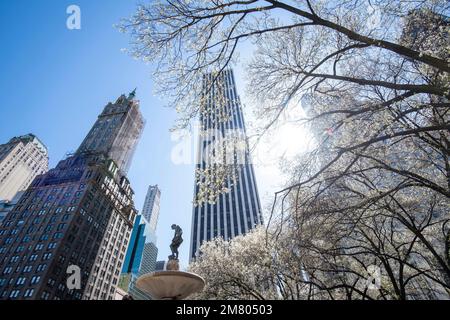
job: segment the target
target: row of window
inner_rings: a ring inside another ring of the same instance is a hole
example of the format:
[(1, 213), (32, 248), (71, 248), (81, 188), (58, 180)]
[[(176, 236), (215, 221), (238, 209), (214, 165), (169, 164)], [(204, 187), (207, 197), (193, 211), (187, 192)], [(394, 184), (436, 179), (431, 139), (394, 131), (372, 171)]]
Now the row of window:
[[(16, 299), (21, 297), (25, 298), (29, 298), (33, 296), (35, 289), (31, 288), (30, 289), (26, 289), (23, 293), (23, 295), (21, 295), (21, 290), (17, 289), (15, 289), (8, 293), (8, 290), (4, 290), (0, 296), (1, 298), (5, 298)], [(81, 299), (81, 293), (79, 292), (74, 292), (72, 289), (69, 293), (71, 296), (77, 299)], [(46, 300), (50, 299), (50, 293), (46, 291), (44, 291), (41, 296), (41, 299)], [(56, 300), (60, 300), (61, 298), (55, 295), (54, 299)]]
[[(61, 193), (64, 193), (64, 195), (67, 195), (74, 191), (74, 187), (72, 186), (65, 186), (57, 188), (37, 190), (31, 197), (31, 198), (33, 202), (40, 199), (42, 200), (46, 195), (54, 197)], [(29, 200), (30, 196), (29, 194), (25, 194), (21, 199), (19, 203), (19, 204), (23, 204)], [(79, 184), (78, 188), (76, 193), (81, 192), (80, 191), (85, 189), (86, 185), (84, 184)], [(49, 198), (52, 199), (54, 198)]]
[[(10, 227), (12, 224), (14, 219), (18, 218), (19, 212), (13, 212), (8, 215), (8, 221), (4, 221), (3, 227)], [(41, 217), (47, 213), (47, 210), (43, 209), (38, 211), (36, 215), (37, 217), (33, 220), (33, 224), (36, 224), (41, 222), (43, 220), (39, 217)], [(33, 213), (28, 211), (26, 211), (21, 213), (20, 218), (20, 219), (22, 219), (17, 222), (17, 226), (24, 224), (24, 220), (23, 219), (33, 215)], [(69, 213), (75, 211), (77, 207), (75, 206), (71, 206), (66, 208), (65, 212)], [(63, 212), (63, 208), (62, 207), (58, 207), (55, 211), (54, 213), (57, 214)], [(3, 233), (0, 234), (1, 235), (3, 235)]]
[[(56, 248), (57, 244), (57, 242), (52, 242), (47, 245), (47, 249), (50, 250)], [(18, 246), (14, 251), (14, 253), (19, 253), (24, 251), (25, 250), (25, 246), (21, 245), (22, 246)], [(37, 244), (34, 249), (33, 251), (41, 251), (44, 247), (44, 245), (42, 244)], [(1, 246), (3, 247), (0, 247), (0, 254), (4, 254), (7, 250), (9, 248), (5, 246)], [(29, 245), (28, 250), (32, 250), (33, 248), (34, 247), (30, 246)]]
[[(6, 266), (3, 271), (2, 274), (4, 275), (12, 273), (13, 269), (13, 267), (11, 266)], [(46, 261), (51, 259), (53, 253), (47, 252), (42, 257), (41, 261)], [(28, 261), (32, 262), (37, 261), (38, 256), (37, 254), (33, 254), (29, 257)], [(25, 268), (27, 268), (26, 266)]]
[[(64, 236), (64, 233), (62, 232), (54, 232), (51, 238), (55, 240), (60, 239)], [(20, 243), (24, 244), (29, 243), (32, 239), (33, 238), (29, 235), (25, 235), (27, 236), (24, 236), (20, 242)], [(50, 234), (47, 233), (40, 235), (39, 240), (41, 242), (46, 241), (50, 239)], [(12, 244), (14, 239), (11, 237), (5, 238), (4, 245), (8, 245)], [(46, 232), (51, 230), (50, 228), (49, 230), (45, 230)], [(16, 241), (14, 242), (17, 242), (17, 238)]]
[[(33, 225), (27, 229), (26, 234), (31, 234), (35, 232), (36, 231), (40, 231)], [(21, 228), (19, 227), (20, 228), (15, 228), (10, 230), (9, 235), (14, 235), (18, 234)], [(52, 231), (54, 224), (50, 224), (45, 227), (44, 232), (47, 232)], [(59, 231), (63, 230), (66, 226), (66, 223), (62, 223), (58, 224), (57, 229)], [(70, 215), (68, 214), (64, 216), (63, 217), (62, 221), (66, 221), (69, 219)], [(52, 217), (52, 219), (48, 222), (52, 223), (56, 222), (56, 217)], [(7, 230), (4, 229), (0, 231), (0, 235), (4, 235), (5, 234)], [(21, 221), (18, 222), (18, 226), (22, 225)]]
[[(14, 284), (17, 286), (26, 285), (24, 284), (28, 281), (28, 277), (24, 276), (19, 276), (15, 282), (14, 283), (14, 278), (11, 278), (8, 283), (9, 284)], [(41, 276), (33, 276), (30, 278), (30, 282), (29, 285), (34, 285), (39, 283), (41, 278)], [(4, 286), (6, 283), (6, 278), (1, 278), (0, 281), (0, 287)]]
[[(15, 299), (19, 297), (20, 295), (21, 290), (12, 290), (9, 295), (8, 297), (11, 299)], [(26, 289), (23, 295), (24, 298), (28, 298), (33, 296), (32, 295), (34, 294), (34, 289)], [(6, 297), (8, 291), (6, 290), (2, 293), (2, 297)]]
[[(44, 246), (44, 244), (40, 243), (38, 245), (37, 243), (33, 251), (39, 251), (43, 250)], [(56, 248), (57, 244), (57, 242), (52, 242), (47, 245), (47, 249), (50, 250)], [(18, 246), (15, 251), (15, 253), (19, 253), (24, 251), (26, 247), (22, 246)], [(19, 255), (18, 255), (11, 257), (11, 262), (16, 262), (18, 261)], [(0, 249), (0, 253), (2, 253), (6, 252), (7, 247), (3, 247)], [(29, 246), (29, 250), (33, 249), (31, 245), (31, 249)]]

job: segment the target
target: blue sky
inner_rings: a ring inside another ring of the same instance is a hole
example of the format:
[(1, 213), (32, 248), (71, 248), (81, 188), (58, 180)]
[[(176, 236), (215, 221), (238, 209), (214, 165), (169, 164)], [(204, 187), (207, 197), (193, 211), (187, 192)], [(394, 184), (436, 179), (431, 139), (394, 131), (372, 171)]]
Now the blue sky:
[[(128, 46), (129, 37), (113, 27), (122, 18), (132, 16), (139, 1), (126, 0), (57, 0), (30, 1), (26, 0), (0, 1), (0, 38), (2, 42), (0, 53), (0, 93), (2, 98), (1, 109), (0, 143), (6, 143), (11, 137), (34, 132), (49, 148), (51, 169), (69, 152), (76, 150), (106, 104), (124, 93), (128, 93), (137, 87), (137, 97), (141, 103), (141, 110), (146, 121), (146, 126), (136, 152), (128, 175), (135, 193), (135, 206), (141, 211), (148, 185), (157, 183), (162, 191), (160, 217), (157, 229), (159, 253), (157, 258), (166, 260), (170, 252), (169, 245), (174, 233), (169, 227), (174, 223), (179, 224), (184, 230), (184, 242), (180, 248), (181, 267), (186, 267), (188, 262), (191, 222), (194, 175), (194, 164), (177, 164), (172, 161), (171, 154), (177, 142), (173, 140), (169, 129), (175, 124), (176, 114), (174, 110), (163, 106), (163, 102), (153, 95), (151, 66), (135, 60), (120, 50)], [(263, 208), (271, 207), (274, 192), (280, 188), (285, 179), (279, 167), (277, 155), (294, 156), (301, 150), (306, 150), (307, 131), (286, 123), (261, 141), (253, 155), (258, 187)], [(251, 131), (252, 107), (245, 93), (245, 70), (240, 64), (234, 68), (238, 90), (245, 107), (244, 111), (247, 122), (247, 129)], [(77, 4), (81, 9), (81, 30), (70, 30), (66, 28), (67, 6)], [(247, 62), (252, 50), (251, 46), (244, 46), (240, 56)]]
[[(135, 201), (136, 207), (141, 210), (148, 184), (159, 184), (162, 191), (161, 210), (157, 233), (160, 259), (166, 259), (170, 252), (169, 245), (174, 232), (169, 228), (173, 222), (183, 227), (185, 240), (180, 249), (181, 264), (186, 265), (188, 260), (193, 188), (193, 165), (176, 165), (171, 162), (171, 151), (174, 144), (169, 131), (176, 117), (174, 110), (163, 107), (163, 103), (152, 95), (151, 67), (133, 59), (119, 50), (128, 45), (128, 36), (120, 33), (112, 26), (123, 17), (130, 16), (136, 8), (136, 2), (119, 0), (97, 1), (78, 0), (74, 1), (45, 1), (12, 0), (0, 2), (0, 38), (2, 42), (0, 53), (0, 93), (2, 98), (1, 111), (0, 143), (4, 143), (14, 136), (34, 132), (49, 148), (50, 167), (54, 167), (69, 151), (75, 151), (103, 108), (110, 101), (114, 101), (120, 94), (130, 92), (137, 86), (137, 97), (141, 102), (141, 110), (146, 120), (146, 127), (135, 154), (129, 177), (136, 194)], [(66, 25), (66, 7), (76, 3), (81, 9), (81, 30), (67, 30)]]

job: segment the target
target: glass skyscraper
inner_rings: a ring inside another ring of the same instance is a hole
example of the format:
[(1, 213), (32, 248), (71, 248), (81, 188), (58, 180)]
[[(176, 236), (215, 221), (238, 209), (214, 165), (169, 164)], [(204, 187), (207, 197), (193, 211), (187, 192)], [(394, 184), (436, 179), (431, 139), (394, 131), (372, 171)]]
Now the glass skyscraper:
[(125, 259), (124, 266), (122, 270), (123, 286), (135, 299), (144, 300), (151, 298), (136, 288), (135, 282), (139, 276), (155, 271), (158, 251), (156, 244), (156, 230), (160, 207), (160, 199), (161, 193), (157, 185), (149, 186), (143, 207), (142, 214), (137, 217), (131, 236), (130, 242)]
[(139, 275), (152, 272), (155, 270), (158, 251), (156, 244), (156, 229), (160, 211), (160, 204), (161, 192), (157, 185), (151, 185), (148, 189), (143, 208), (142, 214), (148, 222), (148, 229), (147, 238), (143, 249), (141, 267), (139, 273)]
[(142, 215), (138, 215), (136, 218), (133, 229), (130, 239), (129, 244), (125, 258), (124, 264), (122, 269), (122, 273), (126, 274), (130, 273), (136, 275), (138, 275), (141, 264), (143, 251), (146, 239), (146, 228), (148, 228), (148, 224), (145, 219)]
[[(221, 193), (214, 203), (207, 202), (193, 207), (190, 258), (194, 259), (202, 242), (210, 240), (216, 237), (222, 237), (227, 240), (239, 235), (244, 234), (256, 226), (263, 223), (261, 210), (254, 170), (250, 158), (247, 141), (245, 124), (240, 99), (237, 93), (233, 71), (229, 69), (219, 73), (211, 73), (204, 76), (203, 81), (203, 111), (200, 115), (201, 134), (199, 136), (197, 159), (197, 170), (204, 170), (209, 167), (214, 169), (214, 165), (208, 164), (208, 148), (222, 139), (230, 135), (243, 137), (243, 147), (241, 159), (236, 165), (238, 170), (236, 182), (227, 181), (227, 192)], [(200, 191), (196, 182), (194, 193), (195, 199)]]

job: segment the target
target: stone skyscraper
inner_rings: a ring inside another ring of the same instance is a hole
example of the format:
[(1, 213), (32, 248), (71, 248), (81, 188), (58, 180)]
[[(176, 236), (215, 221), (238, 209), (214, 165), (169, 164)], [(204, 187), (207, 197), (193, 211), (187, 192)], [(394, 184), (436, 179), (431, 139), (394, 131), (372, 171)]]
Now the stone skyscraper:
[[(260, 203), (253, 166), (251, 162), (248, 148), (245, 125), (240, 101), (237, 91), (233, 72), (229, 69), (219, 74), (213, 73), (205, 75), (203, 80), (205, 112), (201, 114), (200, 119), (202, 134), (199, 135), (197, 169), (203, 170), (208, 166), (207, 151), (208, 147), (230, 133), (243, 137), (245, 141), (242, 160), (239, 164), (238, 178), (236, 183), (227, 182), (228, 191), (220, 195), (214, 204), (208, 203), (193, 207), (190, 259), (194, 258), (202, 242), (210, 240), (216, 237), (222, 237), (226, 239), (230, 239), (238, 235), (247, 233), (251, 229), (262, 223), (262, 217)], [(196, 183), (194, 196), (198, 195), (200, 187)], [(223, 119), (218, 118), (224, 114), (229, 116)], [(215, 77), (216, 81), (212, 84)]]
[[(125, 175), (144, 124), (138, 105), (133, 93), (127, 97), (123, 95), (114, 103), (110, 103), (106, 106), (92, 129), (76, 153), (59, 162), (56, 168), (36, 178), (4, 221), (0, 227), (0, 299), (113, 299), (119, 278), (136, 212), (133, 202), (133, 191)], [(80, 270), (80, 287), (78, 288), (76, 278)]]
[(29, 134), (22, 136), (13, 138), (7, 143), (0, 146), (0, 200), (8, 201), (12, 200), (18, 191), (25, 190), (37, 175), (42, 174), (48, 170), (48, 151), (44, 144), (33, 134)]
[(128, 98), (123, 95), (117, 100), (115, 104), (108, 104), (98, 118), (96, 122), (76, 152), (82, 154), (100, 153), (107, 154), (117, 165), (120, 170), (127, 173), (139, 138), (143, 127), (143, 121), (138, 106), (134, 101), (135, 91), (133, 91)]

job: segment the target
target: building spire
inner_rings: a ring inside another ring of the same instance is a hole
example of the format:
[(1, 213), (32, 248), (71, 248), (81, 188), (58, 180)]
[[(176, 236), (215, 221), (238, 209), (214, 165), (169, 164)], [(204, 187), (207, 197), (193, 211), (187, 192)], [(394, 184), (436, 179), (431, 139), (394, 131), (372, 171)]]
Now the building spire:
[(136, 92), (137, 88), (135, 88), (130, 94), (129, 92), (128, 100), (133, 100), (135, 98), (136, 94)]

